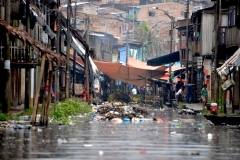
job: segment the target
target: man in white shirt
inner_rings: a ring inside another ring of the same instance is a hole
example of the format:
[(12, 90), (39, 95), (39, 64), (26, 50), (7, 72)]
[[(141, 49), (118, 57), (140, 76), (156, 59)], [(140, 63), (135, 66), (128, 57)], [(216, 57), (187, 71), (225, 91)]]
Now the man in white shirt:
[(176, 94), (176, 98), (177, 102), (182, 101), (182, 87), (180, 87), (180, 89), (176, 92), (175, 96)]
[(132, 91), (133, 95), (136, 95), (137, 93), (137, 91), (135, 87), (133, 87)]

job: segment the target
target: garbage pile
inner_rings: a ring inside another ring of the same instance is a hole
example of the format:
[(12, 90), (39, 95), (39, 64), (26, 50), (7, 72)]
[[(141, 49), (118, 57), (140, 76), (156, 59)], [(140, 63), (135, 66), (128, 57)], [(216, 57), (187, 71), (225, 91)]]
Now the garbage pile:
[(180, 114), (193, 115), (197, 115), (198, 113), (198, 111), (190, 109), (183, 109), (178, 112)]
[(6, 128), (21, 129), (29, 129), (33, 126), (29, 124), (29, 121), (22, 121), (8, 120), (9, 121), (4, 121), (0, 122), (0, 128)]
[(123, 122), (120, 120), (127, 121), (135, 121), (135, 122), (139, 121), (153, 120), (151, 116), (145, 108), (143, 108), (136, 106), (122, 106), (120, 102), (116, 103), (109, 103), (98, 106), (93, 106), (94, 109), (92, 109), (96, 112), (95, 119), (100, 120), (107, 120), (119, 122)]

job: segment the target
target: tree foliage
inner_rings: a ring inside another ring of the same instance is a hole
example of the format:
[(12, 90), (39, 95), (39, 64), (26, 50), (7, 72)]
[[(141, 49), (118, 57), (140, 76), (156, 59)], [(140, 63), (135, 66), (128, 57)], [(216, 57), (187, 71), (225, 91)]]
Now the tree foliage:
[(160, 38), (159, 34), (159, 30), (156, 28), (150, 28), (147, 23), (148, 22), (143, 21), (139, 26), (135, 25), (134, 28), (135, 28), (134, 33), (134, 39), (135, 39), (141, 42), (143, 46), (147, 46), (147, 51), (148, 57), (159, 56), (163, 53), (165, 53), (162, 40)]

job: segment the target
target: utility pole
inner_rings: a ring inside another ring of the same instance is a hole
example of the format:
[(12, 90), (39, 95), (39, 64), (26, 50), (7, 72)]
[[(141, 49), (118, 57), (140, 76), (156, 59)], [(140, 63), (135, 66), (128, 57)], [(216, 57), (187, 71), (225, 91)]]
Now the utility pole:
[[(6, 32), (5, 35), (6, 40), (4, 48), (4, 74), (5, 80), (4, 91), (4, 95), (2, 107), (2, 113), (7, 113), (9, 112), (10, 104), (10, 95), (11, 87), (10, 85), (11, 81), (11, 77), (10, 60), (11, 53), (10, 50), (10, 42), (8, 32)], [(5, 11), (5, 16), (6, 21), (10, 24), (10, 8), (11, 8), (10, 4), (10, 0), (6, 0), (8, 1), (5, 1), (5, 6), (6, 4)]]
[(86, 31), (86, 40), (87, 44), (89, 47), (86, 51), (85, 52), (85, 65), (84, 63), (85, 69), (85, 73), (86, 79), (84, 80), (86, 80), (85, 84), (86, 82), (87, 96), (87, 102), (89, 102), (89, 73), (88, 69), (89, 55), (89, 49), (90, 47), (89, 42), (89, 24), (90, 22), (89, 15), (87, 15), (87, 18), (86, 23), (87, 21), (86, 28), (87, 28)]
[[(186, 71), (185, 75), (185, 80), (187, 85), (188, 83), (188, 68), (189, 54), (188, 39), (189, 35), (188, 37), (189, 27), (189, 0), (187, 0), (187, 6), (186, 13), (187, 11), (186, 16), (187, 23), (186, 26), (186, 65), (185, 68), (186, 66), (185, 73)], [(187, 90), (186, 91), (187, 93)]]
[[(214, 64), (215, 68), (213, 68), (214, 70), (214, 82), (215, 80), (214, 87), (214, 100), (218, 105), (218, 79), (217, 70), (216, 70), (218, 67), (218, 41), (219, 25), (219, 0), (216, 0), (215, 5), (214, 19), (215, 33), (215, 59)], [(225, 106), (224, 107), (225, 109)]]
[[(169, 63), (169, 74), (170, 78), (169, 76), (170, 87), (169, 102), (171, 105), (172, 91), (172, 78), (171, 80), (172, 76), (171, 78), (172, 68), (172, 63)], [(171, 18), (171, 29), (170, 44), (170, 55), (172, 52), (172, 47), (173, 33), (174, 21), (174, 17), (173, 16), (169, 17)]]
[(69, 86), (70, 74), (70, 67), (69, 63), (70, 53), (70, 14), (71, 0), (68, 0), (67, 15), (67, 49), (66, 53), (67, 51), (66, 55), (67, 53), (66, 58), (66, 77), (65, 82), (66, 82), (65, 87), (66, 91), (65, 89), (65, 95), (66, 97), (64, 98), (69, 98), (69, 88), (70, 84)]
[(126, 66), (128, 62), (128, 39), (129, 31), (127, 31), (126, 45)]
[[(133, 7), (133, 37), (132, 42), (134, 42), (134, 23), (135, 17), (134, 10), (134, 6)], [(131, 4), (134, 5), (133, 3)]]
[[(29, 103), (30, 95), (29, 97), (30, 85), (30, 70), (31, 69), (27, 68), (25, 70), (25, 96), (24, 109), (29, 109)], [(26, 19), (27, 17), (26, 29), (27, 33), (31, 34), (30, 33), (30, 1), (28, 0), (26, 0)], [(26, 61), (29, 62), (30, 62), (30, 47), (28, 46), (26, 46), (26, 58), (27, 56)]]
[[(160, 11), (164, 12), (165, 15), (171, 19), (171, 23), (170, 38), (170, 55), (172, 52), (172, 45), (173, 35), (174, 23), (175, 19), (174, 17), (169, 15), (168, 12), (157, 7), (153, 7), (153, 9), (162, 10)], [(171, 96), (172, 98), (172, 81), (171, 77), (172, 67), (172, 63), (169, 63), (169, 77), (170, 89), (169, 94), (168, 101), (172, 107)]]
[[(58, 9), (56, 17), (57, 16), (56, 22), (57, 26), (56, 37), (56, 53), (59, 54), (60, 52), (60, 44), (59, 46), (60, 40), (60, 23), (59, 25), (60, 21), (59, 19), (60, 17), (59, 8), (60, 0), (58, 0), (57, 5), (58, 3)], [(56, 108), (56, 102), (59, 101), (59, 70), (57, 70), (55, 74), (55, 92), (54, 90), (55, 95), (54, 100), (55, 106)]]
[[(129, 47), (128, 43), (129, 35), (129, 29), (127, 32), (126, 46), (126, 66), (128, 63), (128, 53)], [(125, 90), (126, 88), (126, 93), (128, 93), (128, 83), (126, 83)]]

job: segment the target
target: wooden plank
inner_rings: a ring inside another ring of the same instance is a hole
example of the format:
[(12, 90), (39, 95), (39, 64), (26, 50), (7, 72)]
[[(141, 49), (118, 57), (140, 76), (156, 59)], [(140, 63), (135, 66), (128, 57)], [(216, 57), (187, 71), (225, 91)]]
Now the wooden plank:
[(38, 103), (40, 88), (41, 88), (41, 83), (43, 76), (44, 68), (46, 57), (46, 53), (43, 53), (41, 61), (41, 67), (39, 75), (39, 79), (37, 88), (34, 98), (34, 106), (31, 120), (31, 124), (34, 125), (36, 120), (36, 116)]
[[(31, 63), (17, 62), (11, 62), (10, 64), (12, 69), (13, 68), (34, 68), (40, 64), (36, 63)], [(4, 62), (0, 62), (0, 67), (4, 68), (2, 67), (4, 67)]]

